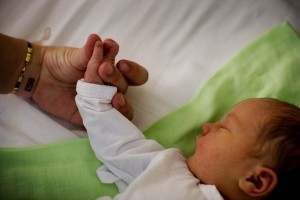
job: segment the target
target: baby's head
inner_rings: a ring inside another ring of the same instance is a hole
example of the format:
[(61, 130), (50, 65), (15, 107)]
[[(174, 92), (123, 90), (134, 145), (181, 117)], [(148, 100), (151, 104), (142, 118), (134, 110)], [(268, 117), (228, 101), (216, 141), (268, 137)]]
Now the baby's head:
[(290, 199), (288, 195), (295, 195), (299, 178), (300, 162), (300, 109), (293, 105), (273, 99), (265, 98), (259, 99), (251, 99), (240, 102), (235, 106), (219, 121), (215, 123), (202, 125), (202, 136), (196, 137), (196, 148), (194, 154), (188, 158), (188, 165), (193, 174), (200, 179), (203, 183), (216, 185), (217, 188), (226, 199), (268, 199)]

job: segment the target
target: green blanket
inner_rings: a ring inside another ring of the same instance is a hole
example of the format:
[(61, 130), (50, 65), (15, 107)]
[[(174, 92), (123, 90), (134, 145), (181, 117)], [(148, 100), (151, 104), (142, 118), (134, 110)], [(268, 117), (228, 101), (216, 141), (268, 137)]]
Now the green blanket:
[[(193, 152), (195, 135), (200, 134), (200, 126), (206, 122), (216, 121), (236, 103), (244, 99), (255, 97), (273, 97), (293, 103), (300, 104), (300, 40), (299, 36), (288, 23), (281, 23), (259, 38), (252, 42), (233, 59), (210, 79), (206, 83), (197, 96), (191, 102), (162, 118), (148, 128), (143, 132), (147, 137), (155, 139), (166, 147), (179, 147), (187, 157)], [(87, 139), (78, 139), (32, 148), (0, 149), (0, 199), (53, 199), (57, 200), (78, 199), (94, 199), (102, 195), (114, 196), (117, 192), (115, 185), (100, 184), (95, 171), (101, 164), (94, 155), (90, 147)]]

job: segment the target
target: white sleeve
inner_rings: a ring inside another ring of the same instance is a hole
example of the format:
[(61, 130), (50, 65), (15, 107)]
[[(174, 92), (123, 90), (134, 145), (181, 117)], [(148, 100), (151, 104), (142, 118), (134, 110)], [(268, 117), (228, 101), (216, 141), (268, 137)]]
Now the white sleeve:
[(111, 106), (111, 100), (117, 91), (115, 87), (85, 83), (82, 79), (77, 82), (77, 90), (76, 103), (83, 120), (84, 125), (87, 130), (91, 146), (97, 157), (110, 171), (128, 184), (132, 182), (137, 176), (145, 170), (155, 155), (160, 151), (164, 149), (162, 146), (153, 140), (146, 139), (140, 130), (135, 126), (126, 118)]

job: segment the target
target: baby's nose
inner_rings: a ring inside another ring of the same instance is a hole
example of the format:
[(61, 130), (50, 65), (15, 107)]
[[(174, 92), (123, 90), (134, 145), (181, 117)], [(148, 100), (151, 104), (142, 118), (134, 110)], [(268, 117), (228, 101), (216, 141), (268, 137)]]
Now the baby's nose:
[(207, 133), (208, 135), (208, 133), (210, 129), (210, 125), (211, 124), (207, 123), (203, 125), (201, 129), (202, 129), (202, 133), (204, 137)]

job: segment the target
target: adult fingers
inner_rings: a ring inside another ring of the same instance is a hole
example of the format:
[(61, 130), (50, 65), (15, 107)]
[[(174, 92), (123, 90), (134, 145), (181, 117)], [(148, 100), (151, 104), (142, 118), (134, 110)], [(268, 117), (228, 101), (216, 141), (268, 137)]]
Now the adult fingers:
[(82, 126), (83, 125), (83, 121), (81, 116), (78, 110), (76, 110), (76, 111), (73, 115), (70, 120), (70, 122), (77, 125), (81, 125)]
[(128, 87), (128, 84), (126, 80), (116, 67), (111, 64), (111, 62), (105, 62), (100, 65), (98, 72), (99, 75), (104, 82), (110, 85), (117, 87), (118, 91), (122, 93), (125, 93)]
[(126, 99), (122, 93), (118, 93), (113, 97), (112, 102), (112, 106), (115, 108), (127, 118), (130, 120), (134, 119), (133, 118), (134, 113), (131, 105)]
[(116, 67), (112, 65), (109, 61), (104, 63), (100, 66), (98, 71), (99, 75), (103, 81), (110, 85), (117, 87), (119, 92), (125, 93), (127, 91), (128, 85), (132, 85), (136, 86), (144, 84), (148, 79), (148, 72), (145, 68), (138, 64), (134, 62), (127, 60), (122, 60), (117, 63)]
[(148, 71), (142, 66), (137, 63), (134, 62), (129, 60), (120, 60), (117, 64), (116, 66), (122, 75), (122, 77), (124, 77), (129, 85), (133, 85), (138, 86), (136, 85), (141, 85), (147, 82), (148, 78)]

